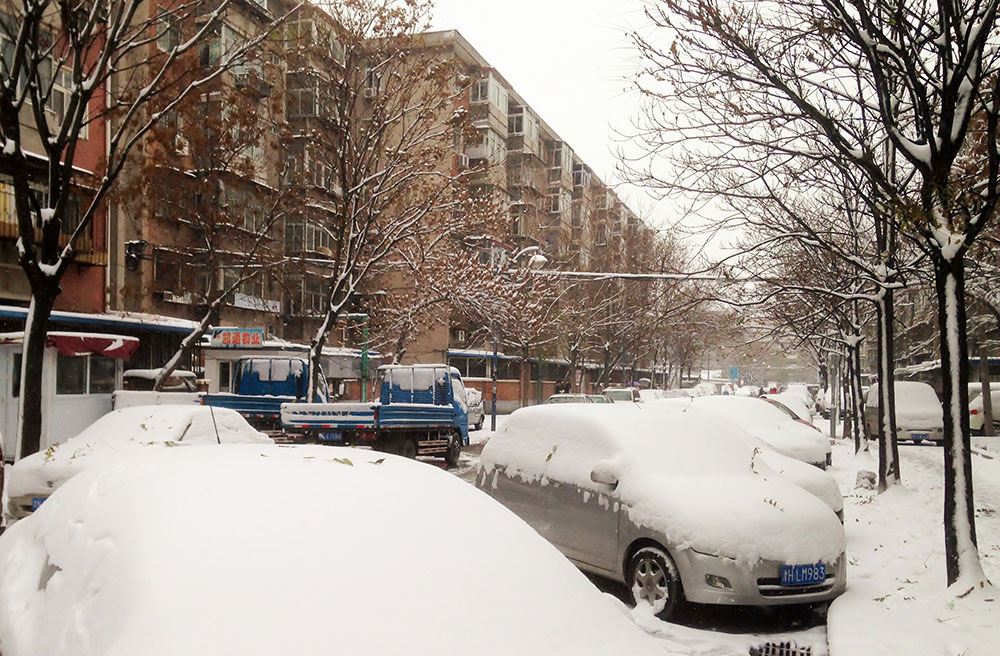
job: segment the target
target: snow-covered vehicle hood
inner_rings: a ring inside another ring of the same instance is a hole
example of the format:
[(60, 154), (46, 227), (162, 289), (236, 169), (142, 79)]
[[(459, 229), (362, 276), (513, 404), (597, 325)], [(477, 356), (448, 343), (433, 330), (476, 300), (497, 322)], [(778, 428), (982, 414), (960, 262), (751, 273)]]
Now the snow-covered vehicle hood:
[(819, 433), (808, 426), (794, 422), (790, 422), (765, 430), (750, 431), (753, 436), (766, 443), (779, 453), (805, 463), (816, 464), (826, 463), (827, 455), (831, 450), (828, 440)]
[(11, 469), (7, 484), (9, 497), (33, 494), (47, 495), (82, 470), (109, 459), (140, 450), (204, 444), (273, 444), (273, 440), (249, 426), (245, 419), (233, 410), (195, 405), (177, 406), (135, 406), (116, 410), (102, 417), (76, 436), (19, 460)]
[(419, 656), (548, 654), (653, 656), (664, 652), (556, 550), (515, 515), (454, 476), (427, 465), (386, 454), (336, 447), (245, 446), (145, 450), (93, 467), (68, 482), (35, 512), (0, 536), (0, 642), (5, 656), (62, 655), (212, 656), (221, 654), (322, 656), (333, 652)]
[(764, 559), (788, 563), (834, 562), (845, 549), (846, 541), (843, 527), (829, 506), (812, 494), (774, 474), (753, 474), (693, 476), (653, 476), (636, 480), (621, 479), (619, 495), (632, 522), (654, 530), (665, 536), (670, 543), (705, 553), (728, 557), (750, 564)]

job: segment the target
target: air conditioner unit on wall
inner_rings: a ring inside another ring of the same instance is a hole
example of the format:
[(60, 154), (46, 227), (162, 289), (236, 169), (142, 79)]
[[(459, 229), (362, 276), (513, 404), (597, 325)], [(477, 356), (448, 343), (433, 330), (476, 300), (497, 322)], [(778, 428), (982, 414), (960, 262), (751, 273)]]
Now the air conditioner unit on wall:
[(470, 160), (469, 156), (461, 152), (458, 156), (458, 164), (460, 168), (468, 168), (470, 164)]

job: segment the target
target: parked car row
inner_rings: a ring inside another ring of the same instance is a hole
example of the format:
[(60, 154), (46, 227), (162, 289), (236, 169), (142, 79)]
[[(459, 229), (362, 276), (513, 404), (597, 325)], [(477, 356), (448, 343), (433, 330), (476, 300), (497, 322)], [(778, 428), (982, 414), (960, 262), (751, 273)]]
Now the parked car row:
[[(153, 654), (178, 652), (177, 634), (162, 627), (195, 626), (214, 651), (319, 653), (334, 635), (368, 636), (354, 646), (361, 652), (456, 653), (475, 643), (477, 653), (651, 653), (649, 639), (570, 566), (626, 584), (634, 601), (666, 619), (683, 603), (771, 605), (827, 603), (847, 587), (842, 497), (827, 471), (829, 447), (818, 432), (768, 400), (735, 396), (614, 401), (603, 395), (569, 404), (557, 401), (516, 411), (485, 446), (476, 483), (482, 495), (454, 477), (396, 456), (334, 446), (276, 445), (232, 409), (195, 405), (132, 407), (111, 412), (72, 440), (17, 462), (11, 472), (9, 513), (19, 520), (0, 539), (0, 646), (18, 653), (48, 653), (67, 643)], [(464, 577), (439, 575), (475, 569), (490, 585), (486, 602), (469, 611)], [(396, 368), (391, 383), (412, 407), (425, 388), (417, 373)], [(450, 623), (449, 648), (429, 639), (425, 628), (461, 613), (462, 621)], [(386, 589), (411, 611), (390, 616), (374, 611)], [(206, 623), (189, 598), (209, 599), (219, 611)], [(270, 601), (259, 613), (231, 600), (263, 596)], [(274, 559), (274, 554), (325, 553), (323, 559)], [(500, 630), (508, 638), (480, 643)], [(277, 646), (278, 634), (295, 645)], [(84, 590), (93, 603), (78, 605)], [(110, 610), (129, 607), (124, 617)]]

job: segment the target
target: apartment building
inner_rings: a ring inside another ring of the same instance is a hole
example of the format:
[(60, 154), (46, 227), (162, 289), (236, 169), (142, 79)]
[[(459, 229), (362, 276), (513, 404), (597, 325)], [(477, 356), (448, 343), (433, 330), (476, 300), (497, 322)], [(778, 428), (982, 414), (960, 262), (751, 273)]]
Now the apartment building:
[[(456, 30), (425, 33), (423, 38), (466, 64), (474, 77), (468, 90), (467, 107), (479, 137), (457, 144), (459, 164), (473, 169), (472, 185), (481, 193), (497, 196), (510, 207), (510, 233), (504, 236), (511, 252), (537, 245), (553, 267), (588, 270), (622, 270), (629, 244), (653, 233), (573, 149), (571, 145), (529, 105), (508, 80)], [(554, 392), (556, 382), (573, 378), (560, 354), (553, 352), (530, 361), (531, 374), (521, 372), (518, 357), (501, 354), (497, 373), (501, 381), (497, 398), (504, 409), (516, 408), (521, 378), (528, 379), (528, 398), (534, 401)], [(448, 360), (471, 379), (471, 385), (485, 389), (493, 361), (486, 329), (453, 320), (446, 345), (423, 346), (422, 351), (440, 352), (446, 349)], [(586, 372), (576, 380), (587, 380)]]
[[(165, 115), (146, 140), (121, 181), (122, 192), (112, 214), (113, 255), (111, 309), (199, 320), (208, 309), (204, 301), (218, 291), (239, 284), (216, 320), (221, 324), (265, 329), (268, 334), (276, 334), (282, 312), (282, 281), (263, 272), (256, 275), (245, 265), (265, 263), (282, 255), (283, 223), (273, 215), (274, 197), (284, 165), (279, 129), (284, 119), (284, 63), (266, 48), (213, 80)], [(274, 0), (231, 3), (222, 20), (187, 63), (193, 76), (219, 65), (245, 40), (259, 34), (286, 5)], [(170, 4), (148, 3), (142, 9), (158, 21), (158, 38), (148, 44), (147, 58), (155, 62), (199, 26), (199, 15), (181, 21), (172, 12)], [(201, 16), (214, 9), (212, 2), (198, 7)], [(153, 367), (164, 354), (157, 353), (148, 364)]]
[[(56, 301), (55, 309), (80, 312), (101, 312), (105, 307), (105, 281), (108, 259), (106, 224), (103, 214), (90, 224), (85, 234), (76, 240), (76, 259), (62, 279), (63, 292)], [(83, 206), (88, 200), (88, 181), (99, 171), (105, 151), (105, 122), (102, 114), (104, 95), (98, 91), (87, 109), (92, 119), (82, 129), (78, 146), (73, 155), (73, 164), (78, 175), (68, 211), (68, 220), (62, 224), (59, 245), (64, 247), (70, 234), (76, 229)], [(24, 306), (31, 297), (28, 282), (17, 260), (16, 242), (19, 235), (11, 171), (0, 170), (0, 305)], [(42, 202), (48, 191), (48, 161), (37, 130), (33, 108), (26, 102), (20, 113), (22, 148), (28, 158), (30, 189)], [(70, 74), (66, 69), (52, 70), (53, 59), (49, 56), (48, 63), (53, 86), (43, 112), (51, 129), (62, 123), (69, 101)], [(4, 30), (0, 30), (0, 50), (6, 59), (13, 46)], [(0, 331), (13, 328), (22, 320), (18, 317), (8, 316), (14, 323), (4, 322), (4, 315), (0, 314)], [(51, 21), (53, 33), (58, 29), (58, 19), (53, 10)], [(4, 25), (17, 24), (12, 19)]]

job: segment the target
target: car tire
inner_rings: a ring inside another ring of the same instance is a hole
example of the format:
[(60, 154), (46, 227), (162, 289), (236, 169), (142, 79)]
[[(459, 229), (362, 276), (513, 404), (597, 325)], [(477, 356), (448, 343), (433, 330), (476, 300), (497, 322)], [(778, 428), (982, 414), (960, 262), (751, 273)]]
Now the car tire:
[(649, 606), (657, 617), (663, 620), (669, 619), (683, 602), (683, 594), (681, 581), (676, 565), (666, 552), (656, 547), (642, 547), (629, 560), (627, 571), (627, 583), (633, 602), (636, 606), (643, 605)]
[(460, 434), (453, 434), (446, 453), (445, 456), (446, 467), (457, 467), (459, 463), (461, 450), (462, 440)]
[(474, 430), (482, 430), (484, 423), (484, 418), (482, 418), (474, 425)]

